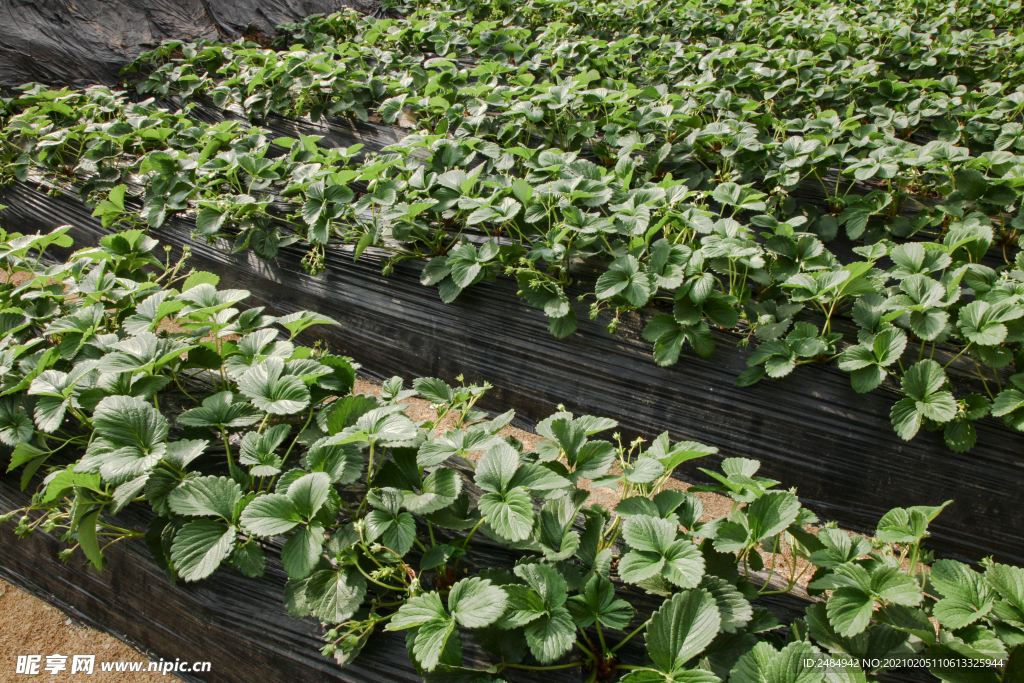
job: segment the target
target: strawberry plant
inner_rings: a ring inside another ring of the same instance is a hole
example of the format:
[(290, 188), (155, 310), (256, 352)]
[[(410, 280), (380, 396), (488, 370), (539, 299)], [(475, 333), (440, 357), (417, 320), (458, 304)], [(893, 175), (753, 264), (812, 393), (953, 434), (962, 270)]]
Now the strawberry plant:
[[(282, 599), (294, 617), (314, 616), (326, 626), (323, 653), (346, 665), (381, 631), (404, 633), (410, 657), (427, 680), (504, 680), (505, 672), (579, 669), (590, 682), (875, 680), (891, 661), (918, 658), (942, 681), (1016, 681), (1024, 648), (1024, 570), (987, 560), (982, 571), (953, 560), (935, 560), (924, 547), (929, 522), (946, 506), (897, 508), (883, 516), (873, 537), (854, 536), (818, 520), (793, 493), (760, 475), (756, 460), (726, 457), (719, 471), (703, 470), (718, 483), (683, 491), (663, 487), (676, 467), (717, 451), (696, 442), (672, 442), (667, 434), (623, 444), (612, 420), (561, 411), (538, 423), (535, 449), (501, 433), (515, 413), (491, 417), (474, 407), (489, 386), (451, 386), (439, 379), (387, 380), (377, 397), (353, 392), (357, 365), (319, 346), (299, 346), (296, 338), (333, 321), (305, 310), (278, 318), (242, 305), (248, 292), (217, 289), (218, 277), (159, 257), (157, 241), (134, 229), (115, 234), (61, 262), (47, 256), (49, 247), (71, 248), (66, 227), (46, 235), (1, 234), (0, 437), (24, 488), (34, 486), (31, 506), (3, 514), (23, 537), (40, 530), (57, 534), (68, 544), (61, 557), (104, 568), (106, 548), (142, 538), (171, 580), (197, 582), (220, 570), (260, 577), (269, 551), (277, 553), (289, 577)], [(786, 629), (757, 599), (809, 580), (811, 593), (827, 593)], [(904, 378), (918, 411), (946, 405), (932, 369)], [(716, 491), (732, 500), (729, 515), (707, 521), (699, 491)], [(125, 528), (117, 515), (129, 504), (152, 508), (149, 528)], [(403, 402), (415, 395), (435, 406), (437, 418), (414, 423)], [(479, 569), (477, 561), (497, 544), (515, 551), (509, 565)], [(463, 636), (489, 655), (489, 668), (464, 668)], [(638, 611), (631, 603), (629, 585), (664, 599), (656, 610)], [(614, 491), (615, 506), (589, 505), (590, 486)], [(876, 367), (884, 367), (886, 348), (872, 348)], [(785, 578), (781, 589), (767, 581), (776, 573)], [(642, 636), (645, 649), (625, 647)]]
[[(601, 319), (614, 334), (623, 318), (640, 316), (657, 365), (715, 354), (713, 329), (734, 330), (738, 344), (753, 347), (739, 385), (784, 378), (802, 366), (835, 363), (859, 393), (884, 387), (894, 395), (893, 430), (905, 439), (922, 429), (941, 430), (951, 450), (969, 450), (977, 440), (974, 422), (990, 414), (1022, 430), (1021, 287), (1024, 77), (1018, 1), (1002, 0), (964, 7), (950, 2), (846, 2), (784, 8), (770, 3), (661, 5), (533, 0), (515, 6), (450, 0), (397, 6), (398, 18), (374, 19), (349, 11), (287, 25), (273, 45), (169, 42), (142, 56), (124, 74), (139, 93), (161, 98), (137, 102), (105, 87), (72, 92), (31, 85), (6, 103), (0, 141), (3, 178), (31, 181), (52, 192), (76, 190), (108, 228), (159, 229), (172, 215), (194, 223), (197, 238), (225, 237), (267, 259), (292, 242), (309, 245), (303, 264), (313, 274), (323, 270), (333, 240), (349, 244), (354, 258), (378, 258), (385, 274), (406, 259), (424, 262), (421, 281), (448, 303), (485, 278), (515, 277), (521, 297), (544, 312), (555, 337), (572, 335), (582, 314)], [(276, 117), (315, 122), (352, 118), (402, 128), (404, 139), (381, 150), (328, 147), (320, 136), (275, 137), (261, 126)], [(934, 391), (920, 393), (913, 378), (924, 373), (939, 383)], [(583, 284), (589, 311), (567, 294), (567, 287)]]

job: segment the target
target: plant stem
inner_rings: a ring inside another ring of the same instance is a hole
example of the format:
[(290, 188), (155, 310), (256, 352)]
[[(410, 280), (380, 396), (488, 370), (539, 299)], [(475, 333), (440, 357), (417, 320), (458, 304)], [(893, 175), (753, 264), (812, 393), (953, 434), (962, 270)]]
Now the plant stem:
[[(947, 368), (963, 354), (968, 349), (969, 349), (972, 344), (973, 343), (969, 343), (955, 356), (947, 363), (943, 367), (943, 369)], [(933, 346), (933, 354), (934, 352), (934, 344)]]
[(283, 472), (284, 465), (301, 435), (308, 427), (312, 419), (315, 407), (311, 407), (306, 422), (296, 435), (288, 449), (284, 455), (280, 466)]
[(608, 650), (605, 639), (603, 635), (603, 631), (599, 619), (595, 618), (595, 623), (600, 644), (602, 653), (607, 653)]
[(224, 427), (221, 425), (220, 429), (222, 436), (223, 441), (226, 451), (226, 456), (229, 468), (229, 470), (234, 466), (231, 455), (231, 450), (227, 433)]
[(576, 640), (575, 645), (592, 661), (596, 661), (596, 656), (582, 643), (578, 640)]
[[(371, 440), (369, 446), (369, 459), (367, 473), (367, 488), (369, 488), (371, 480), (374, 461), (374, 453), (375, 441)], [(363, 509), (367, 503), (367, 499), (364, 495), (364, 497), (356, 511), (357, 516), (362, 513)]]
[(376, 580), (371, 577), (356, 563), (355, 565), (359, 572), (369, 581), (375, 584), (390, 590), (399, 591), (403, 591), (406, 589), (402, 587), (397, 587), (386, 584)]
[(622, 640), (610, 649), (610, 652), (614, 653), (622, 647), (626, 643), (635, 636), (647, 626), (649, 622), (647, 620), (641, 624), (633, 631), (629, 634)]
[(565, 669), (583, 666), (584, 662), (580, 661), (581, 662), (572, 662), (564, 664), (543, 666), (531, 665), (527, 665), (506, 663), (502, 665), (502, 668), (512, 668), (526, 670), (539, 671)]

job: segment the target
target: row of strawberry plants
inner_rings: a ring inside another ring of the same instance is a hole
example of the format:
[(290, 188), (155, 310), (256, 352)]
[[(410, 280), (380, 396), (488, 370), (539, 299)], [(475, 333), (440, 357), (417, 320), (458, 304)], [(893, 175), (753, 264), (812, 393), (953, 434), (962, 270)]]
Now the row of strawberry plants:
[[(904, 396), (891, 412), (895, 430), (909, 440), (922, 427), (943, 429), (950, 448), (966, 450), (976, 442), (973, 422), (991, 411), (1016, 429), (1024, 425), (1024, 396), (1008, 368), (1019, 361), (1021, 269), (1011, 253), (1021, 228), (1020, 199), (1019, 115), (1024, 100), (1014, 59), (1018, 34), (982, 35), (964, 43), (949, 24), (994, 21), (994, 17), (944, 15), (930, 23), (900, 12), (868, 29), (823, 9), (813, 15), (821, 31), (794, 31), (804, 10), (779, 11), (778, 28), (765, 28), (752, 11), (741, 18), (717, 9), (695, 25), (692, 7), (646, 19), (643, 7), (600, 30), (542, 3), (481, 24), (478, 6), (421, 10), (405, 21), (357, 21), (350, 15), (310, 20), (290, 29), (302, 46), (272, 50), (243, 46), (169, 44), (145, 60), (160, 65), (141, 87), (210, 97), (258, 117), (271, 111), (300, 116), (312, 101), (347, 102), (354, 91), (386, 120), (415, 119), (417, 131), (381, 154), (357, 160), (357, 149), (321, 150), (312, 138), (277, 141), (289, 154), (274, 160), (264, 134), (234, 121), (211, 126), (97, 89), (82, 93), (32, 88), (12, 103), (2, 139), (10, 174), (78, 184), (106, 223), (159, 227), (174, 212), (195, 212), (198, 235), (227, 234), (267, 259), (296, 238), (309, 242), (308, 268), (319, 272), (332, 236), (355, 244), (356, 258), (370, 245), (390, 251), (383, 270), (406, 258), (429, 259), (422, 278), (450, 302), (467, 286), (502, 273), (518, 279), (523, 296), (546, 313), (557, 337), (573, 333), (577, 319), (568, 294), (580, 258), (601, 258), (607, 270), (594, 285), (591, 316), (610, 312), (613, 333), (622, 314), (647, 306), (663, 309), (644, 329), (659, 365), (675, 364), (687, 343), (702, 357), (714, 353), (710, 327), (741, 328), (757, 346), (739, 384), (786, 376), (799, 365), (837, 360), (857, 391), (871, 391), (891, 377)], [(929, 38), (938, 52), (916, 69), (935, 77), (903, 83), (912, 54), (891, 46), (910, 26)], [(805, 49), (825, 34), (846, 37), (862, 54), (823, 68), (823, 53)], [(848, 237), (863, 239), (856, 262), (845, 264), (823, 245), (843, 224)], [(639, 64), (634, 83), (583, 59), (577, 48), (617, 64)], [(791, 193), (810, 184), (824, 186), (831, 211), (800, 204)], [(940, 139), (920, 145), (903, 138), (941, 115)], [(860, 329), (852, 346), (833, 326), (833, 317), (849, 315)], [(908, 212), (912, 194), (943, 197), (938, 206)], [(947, 377), (948, 366), (971, 372), (982, 384)], [(1006, 259), (1005, 267), (981, 265), (994, 246)], [(845, 106), (845, 115), (815, 109), (820, 103)], [(141, 212), (125, 204), (126, 193), (139, 194)], [(670, 40), (686, 29), (694, 45)], [(863, 21), (879, 19), (877, 6), (869, 6)], [(968, 74), (958, 60), (980, 64)], [(806, 87), (787, 82), (790, 70)]]
[[(258, 308), (239, 310), (248, 292), (217, 289), (217, 277), (159, 257), (157, 240), (128, 230), (56, 262), (43, 254), (50, 246), (72, 247), (65, 227), (47, 235), (0, 234), (0, 322), (0, 439), (11, 451), (8, 471), (22, 469), (22, 487), (35, 486), (31, 506), (3, 514), (21, 536), (50, 531), (69, 543), (63, 559), (83, 558), (102, 570), (106, 547), (142, 538), (172, 580), (200, 581), (226, 565), (250, 577), (263, 575), (270, 538), (283, 538), (280, 557), (289, 578), (282, 597), (293, 616), (313, 615), (326, 625), (324, 653), (347, 665), (379, 631), (405, 631), (410, 658), (428, 681), (503, 681), (508, 672), (581, 668), (588, 681), (720, 683), (872, 681), (894, 662), (918, 659), (943, 681), (1018, 682), (1024, 655), (1024, 570), (986, 560), (983, 572), (953, 560), (934, 560), (924, 546), (928, 525), (946, 506), (895, 508), (880, 520), (873, 539), (851, 535), (819, 520), (747, 458), (726, 458), (720, 472), (703, 470), (719, 483), (699, 488), (732, 498), (730, 514), (707, 522), (700, 497), (661, 487), (677, 466), (716, 451), (702, 444), (658, 439), (622, 444), (612, 420), (558, 412), (536, 426), (542, 439), (533, 450), (500, 432), (514, 417), (513, 411), (491, 418), (473, 407), (488, 388), (418, 378), (408, 390), (399, 377), (384, 383), (379, 397), (352, 392), (356, 368), (348, 359), (294, 343), (297, 334), (333, 321), (306, 311), (275, 319)], [(807, 607), (805, 616), (785, 625), (755, 602), (773, 589), (753, 574), (767, 568), (786, 577), (783, 593), (809, 578), (811, 593), (828, 597)], [(489, 550), (473, 540), (482, 536), (518, 552), (512, 566), (460, 573)], [(623, 597), (626, 583), (663, 598), (658, 610), (640, 615)], [(128, 505), (148, 505), (154, 514), (148, 529), (119, 527), (118, 513)], [(464, 668), (463, 634), (493, 658), (487, 668)], [(413, 423), (404, 402), (415, 395), (434, 404), (436, 419)], [(616, 492), (615, 506), (588, 505), (587, 481)], [(624, 646), (642, 634), (646, 655)]]

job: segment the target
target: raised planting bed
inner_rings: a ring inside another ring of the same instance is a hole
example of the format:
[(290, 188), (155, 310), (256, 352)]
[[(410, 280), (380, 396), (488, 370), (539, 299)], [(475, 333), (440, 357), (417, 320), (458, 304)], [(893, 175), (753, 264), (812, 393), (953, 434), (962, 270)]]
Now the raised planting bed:
[[(751, 457), (762, 461), (765, 475), (796, 486), (801, 497), (820, 514), (856, 531), (869, 531), (881, 515), (911, 497), (922, 505), (955, 501), (933, 525), (933, 546), (944, 555), (963, 559), (991, 555), (1006, 562), (1024, 563), (1024, 529), (1017, 493), (1024, 488), (1024, 473), (1017, 448), (1019, 437), (994, 420), (978, 421), (979, 445), (962, 455), (944, 448), (941, 434), (924, 432), (908, 443), (897, 438), (888, 422), (893, 395), (884, 389), (867, 394), (854, 394), (846, 375), (833, 367), (800, 367), (788, 381), (739, 388), (732, 381), (746, 366), (746, 352), (735, 347), (736, 336), (714, 331), (719, 350), (712, 360), (689, 358), (668, 369), (653, 365), (648, 346), (638, 335), (639, 322), (612, 338), (600, 324), (583, 319), (576, 334), (558, 341), (545, 333), (547, 318), (515, 296), (515, 285), (507, 280), (484, 281), (448, 306), (419, 284), (420, 271), (415, 264), (401, 264), (390, 277), (380, 276), (379, 261), (365, 257), (354, 263), (346, 250), (331, 251), (323, 274), (311, 278), (301, 267), (302, 250), (287, 247), (272, 263), (248, 253), (231, 254), (227, 244), (210, 244), (189, 238), (193, 228), (187, 220), (173, 219), (158, 234), (176, 255), (187, 245), (195, 267), (218, 273), (224, 286), (251, 290), (254, 302), (282, 315), (306, 308), (328, 315), (342, 324), (315, 332), (335, 352), (350, 355), (378, 376), (436, 376), (450, 380), (463, 373), (469, 381), (492, 383), (488, 407), (515, 406), (519, 416), (535, 421), (548, 416), (559, 403), (578, 413), (606, 415), (619, 421), (625, 432), (652, 438), (667, 429), (672, 437), (717, 444), (721, 457)], [(28, 233), (70, 223), (77, 244), (96, 244), (107, 231), (74, 196), (49, 197), (23, 184), (3, 188), (0, 201), (9, 207), (0, 218)], [(684, 466), (675, 475), (692, 482), (708, 481), (694, 466)]]
[[(424, 680), (407, 659), (404, 638), (399, 634), (379, 633), (358, 658), (343, 668), (319, 654), (324, 628), (317, 619), (290, 617), (281, 601), (288, 577), (280, 562), (280, 542), (268, 545), (266, 574), (257, 580), (227, 569), (198, 584), (172, 583), (141, 541), (125, 542), (106, 551), (106, 565), (102, 572), (79, 561), (61, 562), (57, 555), (68, 546), (50, 533), (38, 531), (29, 540), (16, 537), (12, 524), (0, 525), (0, 577), (70, 614), (75, 620), (112, 635), (147, 653), (153, 659), (211, 662), (209, 674), (175, 674), (188, 683), (241, 683), (258, 679), (318, 681), (343, 683), (418, 682)], [(770, 610), (784, 624), (802, 616), (809, 602), (806, 592), (798, 595), (787, 594), (761, 597), (755, 603)], [(21, 490), (17, 474), (0, 474), (0, 512), (29, 505), (30, 493)], [(517, 555), (481, 538), (474, 568), (512, 566)], [(934, 681), (921, 667), (883, 673), (878, 680), (888, 683)], [(619, 591), (634, 606), (647, 613), (658, 607), (657, 598), (638, 590)], [(153, 517), (141, 509), (131, 509), (117, 521), (144, 529)], [(569, 683), (583, 680), (577, 671), (545, 671), (544, 680)], [(644, 662), (640, 642), (626, 646), (620, 655), (635, 663)], [(529, 672), (512, 673), (512, 682), (537, 680)], [(770, 581), (773, 589), (785, 588), (785, 582), (775, 578)], [(766, 569), (755, 574), (762, 581), (768, 578)], [(478, 665), (487, 661), (479, 652)]]

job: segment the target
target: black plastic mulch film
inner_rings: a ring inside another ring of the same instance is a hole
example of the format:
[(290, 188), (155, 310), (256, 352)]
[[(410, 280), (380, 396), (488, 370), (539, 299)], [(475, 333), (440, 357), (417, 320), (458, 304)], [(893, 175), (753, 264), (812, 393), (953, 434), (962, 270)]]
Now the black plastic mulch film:
[(256, 39), (273, 36), (276, 26), (316, 14), (332, 13), (347, 6), (370, 13), (381, 6), (376, 0), (144, 0), (1, 0), (0, 5), (0, 88), (11, 88), (33, 81), (73, 86), (116, 83), (121, 68), (147, 49), (151, 49), (164, 39), (193, 40), (236, 39), (244, 35)]
[[(350, 248), (329, 248), (325, 273), (311, 278), (300, 268), (301, 248), (287, 248), (271, 263), (250, 253), (232, 254), (228, 242), (212, 245), (189, 238), (195, 223), (176, 217), (153, 235), (179, 252), (186, 245), (193, 251), (192, 266), (219, 274), (222, 287), (248, 289), (254, 302), (279, 315), (306, 308), (334, 317), (341, 325), (314, 329), (334, 352), (351, 355), (373, 376), (433, 376), (494, 384), (484, 408), (515, 409), (523, 427), (552, 413), (560, 403), (570, 411), (617, 418), (625, 435), (653, 436), (668, 429), (673, 439), (694, 439), (720, 448), (720, 455), (686, 465), (677, 477), (702, 482), (697, 466), (713, 467), (721, 457), (744, 456), (762, 461), (762, 474), (796, 487), (804, 506), (850, 530), (868, 532), (891, 507), (956, 501), (931, 525), (937, 554), (969, 560), (991, 555), (1004, 562), (1024, 565), (1024, 516), (1017, 496), (1024, 486), (1019, 437), (993, 418), (978, 422), (978, 446), (963, 455), (947, 450), (939, 433), (920, 433), (912, 442), (901, 442), (888, 423), (894, 392), (854, 393), (847, 374), (831, 367), (800, 368), (783, 381), (736, 389), (732, 382), (745, 368), (746, 352), (736, 348), (737, 335), (716, 331), (717, 354), (707, 361), (688, 355), (672, 368), (657, 368), (640, 333), (642, 318), (627, 318), (615, 337), (579, 310), (582, 323), (570, 339), (558, 340), (547, 334), (547, 318), (514, 295), (518, 285), (508, 278), (477, 284), (448, 306), (418, 280), (421, 265), (402, 263), (389, 278), (380, 275), (380, 261), (370, 253), (353, 263)], [(406, 660), (402, 636), (387, 635), (344, 670), (318, 654), (318, 624), (288, 617), (279, 600), (285, 577), (278, 563), (270, 562), (264, 581), (219, 572), (199, 585), (172, 586), (139, 546), (112, 551), (106, 573), (63, 566), (56, 558), (59, 542), (39, 532), (32, 541), (16, 541), (8, 524), (0, 530), (0, 575), (53, 601), (103, 629), (136, 639), (156, 655), (211, 660), (214, 667), (207, 681), (287, 680), (345, 681), (420, 680)], [(21, 2), (5, 1), (0, 26), (0, 87), (36, 80), (73, 85), (114, 81), (120, 66), (159, 39), (236, 37), (251, 28), (267, 33), (279, 23), (348, 6), (367, 9), (359, 0), (146, 2)], [(51, 198), (28, 183), (0, 188), (1, 220), (8, 229), (30, 234), (70, 223), (76, 248), (93, 245), (107, 232), (73, 193)], [(400, 139), (400, 130), (369, 124), (318, 126), (273, 118), (263, 124), (273, 135), (325, 134), (322, 144), (345, 146), (360, 142), (371, 152)], [(26, 499), (10, 476), (0, 478), (0, 510), (21, 506)], [(788, 597), (771, 606), (785, 613), (796, 607)], [(222, 113), (200, 108), (194, 114), (216, 118)]]

